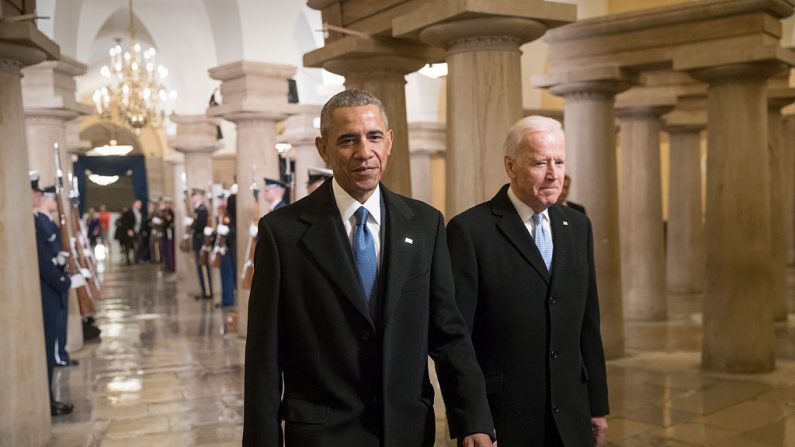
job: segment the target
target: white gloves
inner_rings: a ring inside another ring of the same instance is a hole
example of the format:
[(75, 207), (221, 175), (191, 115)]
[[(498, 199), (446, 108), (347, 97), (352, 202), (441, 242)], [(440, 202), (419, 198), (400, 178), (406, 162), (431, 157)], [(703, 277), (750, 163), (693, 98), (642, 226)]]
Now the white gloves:
[(70, 255), (71, 254), (65, 251), (59, 251), (57, 255), (54, 259), (55, 263), (60, 266), (66, 265), (67, 259), (68, 259)]
[(71, 284), (70, 288), (75, 289), (79, 288), (80, 287), (86, 286), (86, 282), (84, 277), (82, 274), (78, 273), (70, 276)]
[(153, 217), (152, 220), (153, 224), (158, 225), (159, 225), (164, 221), (158, 217)]
[(190, 217), (184, 217), (183, 221), (183, 225), (188, 226), (192, 225), (194, 221), (194, 219)]
[(204, 230), (204, 236), (208, 236), (206, 237), (212, 236), (213, 232), (213, 228), (211, 227), (205, 227)]
[(216, 228), (218, 234), (222, 236), (226, 236), (229, 234), (230, 230), (228, 226), (227, 225), (219, 224)]
[(89, 279), (92, 278), (92, 275), (89, 269), (85, 268), (81, 268), (80, 271), (80, 272), (85, 279)]
[(258, 228), (256, 224), (251, 224), (249, 228), (249, 233), (251, 237), (257, 237), (258, 232)]

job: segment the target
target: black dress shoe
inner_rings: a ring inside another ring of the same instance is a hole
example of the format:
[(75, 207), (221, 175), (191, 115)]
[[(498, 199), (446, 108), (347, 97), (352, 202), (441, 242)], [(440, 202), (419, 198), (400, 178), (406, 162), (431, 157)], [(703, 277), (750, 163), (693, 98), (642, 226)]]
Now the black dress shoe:
[(71, 404), (63, 403), (55, 401), (55, 402), (51, 404), (51, 416), (58, 416), (67, 415), (73, 412), (74, 406)]
[(64, 367), (75, 366), (79, 365), (79, 361), (78, 360), (70, 359), (70, 360), (63, 362), (56, 362), (56, 367)]

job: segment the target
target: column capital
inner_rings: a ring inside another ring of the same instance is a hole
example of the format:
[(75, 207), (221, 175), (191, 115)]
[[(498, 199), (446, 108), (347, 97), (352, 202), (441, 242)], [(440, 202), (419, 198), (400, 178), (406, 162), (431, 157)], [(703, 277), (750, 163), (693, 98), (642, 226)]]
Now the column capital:
[(787, 87), (781, 87), (779, 88), (768, 88), (767, 93), (768, 105), (768, 109), (777, 111), (795, 102), (795, 88)]
[(177, 126), (177, 135), (169, 139), (169, 146), (178, 151), (184, 153), (201, 153), (205, 152), (210, 153), (222, 147), (224, 145), (216, 140), (218, 120), (204, 115), (172, 115), (171, 119)]
[(249, 61), (238, 61), (213, 68), (208, 70), (209, 76), (213, 79), (221, 81), (222, 104), (208, 108), (207, 113), (211, 116), (225, 118), (229, 115), (244, 112), (263, 112), (282, 113), (282, 118), (289, 113), (288, 94), (288, 81), (296, 74), (296, 67), (291, 65), (277, 64)]
[[(22, 66), (26, 66), (36, 64), (46, 59), (53, 60), (61, 58), (60, 50), (57, 44), (40, 31), (32, 21), (5, 21), (0, 24), (0, 59), (16, 61)], [(12, 69), (16, 64), (6, 64), (0, 64), (0, 69), (4, 66), (6, 70)]]
[(288, 117), (285, 122), (285, 129), (280, 139), (295, 146), (308, 145), (313, 145), (316, 137), (320, 135), (319, 121), (321, 112), (321, 106), (304, 106), (302, 112)]
[(237, 127), (245, 127), (267, 125), (272, 125), (283, 120), (289, 116), (288, 111), (280, 111), (273, 110), (269, 111), (256, 112), (252, 111), (243, 111), (229, 112), (222, 115), (223, 119), (233, 122)]
[(728, 80), (764, 81), (782, 70), (786, 68), (786, 64), (778, 60), (764, 60), (758, 61), (742, 62), (704, 67), (690, 69), (688, 72), (692, 77), (698, 80), (713, 83)]
[(409, 146), (410, 154), (424, 154), (428, 155), (443, 154), (446, 150), (447, 145), (446, 140), (447, 127), (445, 123), (431, 122), (413, 122), (408, 124), (409, 136)]
[(81, 115), (90, 115), (93, 111), (92, 106), (78, 102), (76, 98), (76, 83), (73, 77), (82, 75), (87, 72), (87, 66), (67, 56), (63, 56), (58, 60), (48, 60), (26, 67), (22, 69), (23, 77), (22, 82), (23, 102), (26, 113), (43, 109), (68, 111)]
[(50, 122), (59, 124), (59, 125), (72, 120), (79, 116), (78, 112), (73, 110), (61, 108), (34, 108), (32, 109), (25, 109), (25, 114), (26, 120), (37, 122)]
[(663, 117), (663, 127), (666, 132), (671, 133), (698, 133), (704, 130), (707, 124), (707, 116), (705, 110), (694, 111), (674, 110)]
[(582, 81), (557, 84), (549, 88), (550, 93), (555, 95), (564, 97), (569, 102), (581, 100), (602, 99), (610, 99), (614, 98), (616, 94), (622, 92), (630, 87), (630, 83), (623, 80), (614, 79), (612, 80), (604, 80)]
[(403, 76), (417, 70), (427, 63), (439, 62), (444, 60), (444, 53), (441, 49), (414, 42), (385, 38), (378, 38), (350, 35), (333, 41), (327, 42), (325, 46), (317, 49), (304, 55), (304, 65), (308, 67), (320, 67), (346, 77), (358, 73), (375, 73), (379, 76)]
[(460, 52), (475, 51), (510, 51), (519, 52), (519, 47), (526, 42), (532, 41), (543, 35), (547, 28), (545, 24), (537, 20), (513, 17), (484, 17), (482, 18), (460, 20), (435, 24), (423, 29), (419, 34), (419, 39), (434, 46), (445, 47), (448, 55)]
[(622, 120), (643, 119), (658, 119), (663, 115), (673, 109), (673, 105), (639, 105), (619, 107), (617, 103), (616, 108), (616, 116)]

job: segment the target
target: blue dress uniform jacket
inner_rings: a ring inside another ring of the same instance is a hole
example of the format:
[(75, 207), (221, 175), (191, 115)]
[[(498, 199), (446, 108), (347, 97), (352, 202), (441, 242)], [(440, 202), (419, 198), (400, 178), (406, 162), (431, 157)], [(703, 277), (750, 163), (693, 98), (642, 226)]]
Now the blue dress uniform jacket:
[[(68, 291), (71, 285), (71, 280), (64, 267), (57, 265), (57, 256), (61, 248), (59, 229), (46, 214), (35, 212), (34, 218), (42, 304), (46, 359), (48, 371), (48, 386), (52, 383), (53, 370), (55, 365), (55, 346), (57, 333), (58, 317), (59, 313), (64, 312), (67, 307)], [(50, 393), (51, 402), (53, 400)]]

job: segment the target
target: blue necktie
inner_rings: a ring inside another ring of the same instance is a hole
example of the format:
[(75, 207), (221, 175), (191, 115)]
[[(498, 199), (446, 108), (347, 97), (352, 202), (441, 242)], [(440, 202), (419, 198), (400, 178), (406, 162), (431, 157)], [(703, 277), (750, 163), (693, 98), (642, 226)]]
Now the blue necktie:
[(550, 271), (553, 251), (553, 244), (550, 235), (546, 229), (544, 228), (542, 216), (541, 214), (534, 214), (531, 219), (534, 225), (534, 235), (533, 235), (535, 243), (543, 259), (548, 271)]
[(353, 242), (352, 246), (354, 258), (365, 297), (369, 303), (374, 293), (377, 274), (377, 260), (374, 241), (372, 236), (367, 227), (367, 222), (369, 213), (366, 208), (362, 206), (355, 213), (356, 224), (353, 233)]

